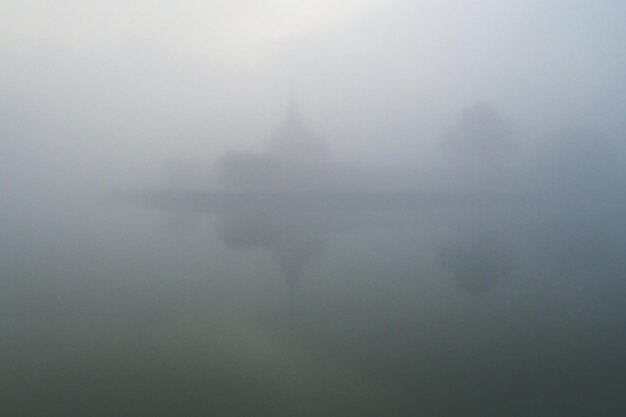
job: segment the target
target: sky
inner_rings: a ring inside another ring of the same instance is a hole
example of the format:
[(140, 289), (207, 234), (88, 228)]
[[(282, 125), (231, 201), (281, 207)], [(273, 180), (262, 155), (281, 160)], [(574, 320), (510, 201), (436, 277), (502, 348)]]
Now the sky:
[(113, 179), (118, 175), (109, 168), (115, 164), (120, 177), (143, 180), (158, 173), (167, 158), (201, 158), (209, 164), (229, 149), (263, 149), (284, 114), (290, 96), (296, 94), (309, 127), (327, 140), (338, 159), (396, 164), (434, 164), (446, 131), (472, 104), (486, 102), (498, 109), (519, 130), (522, 147), (542, 141), (544, 135), (570, 125), (584, 125), (612, 136), (624, 133), (623, 108), (626, 94), (623, 22), (626, 6), (617, 1), (423, 1), (383, 0), (297, 1), (183, 1), (60, 1), (4, 1), (0, 7), (0, 87), (3, 91), (1, 124), (3, 153), (19, 158), (42, 158), (82, 173), (93, 171), (93, 180)]
[(530, 141), (541, 132), (581, 121), (598, 129), (623, 132), (624, 76), (626, 65), (623, 50), (625, 5), (615, 1), (420, 1), (204, 1), (182, 1), (84, 2), (4, 1), (0, 7), (0, 86), (4, 92), (2, 125), (7, 151), (60, 153), (74, 160), (71, 149), (119, 158), (149, 154), (153, 159), (218, 154), (229, 148), (261, 148), (284, 113), (288, 98), (295, 90), (309, 124), (330, 141), (338, 155), (351, 159), (406, 160), (405, 156), (433, 155), (446, 126), (474, 102), (488, 101), (520, 125)]

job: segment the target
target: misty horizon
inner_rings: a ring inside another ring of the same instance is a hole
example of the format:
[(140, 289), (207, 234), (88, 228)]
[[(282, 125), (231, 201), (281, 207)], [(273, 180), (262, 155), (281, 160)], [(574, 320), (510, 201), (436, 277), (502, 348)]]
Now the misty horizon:
[(586, 1), (328, 0), (289, 2), (270, 0), (56, 2), (6, 0), (0, 6), (0, 284), (0, 414), (10, 416), (458, 416), (621, 416), (625, 407), (626, 377), (626, 149), (624, 29), (626, 5), (613, 0)]

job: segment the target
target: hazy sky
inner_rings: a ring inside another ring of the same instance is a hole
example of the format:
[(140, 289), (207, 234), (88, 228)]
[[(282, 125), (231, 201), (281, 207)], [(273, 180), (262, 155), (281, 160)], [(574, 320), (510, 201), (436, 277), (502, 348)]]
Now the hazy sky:
[(77, 48), (117, 48), (136, 43), (162, 48), (182, 49), (194, 53), (206, 54), (221, 53), (236, 55), (267, 47), (267, 43), (297, 36), (309, 36), (336, 26), (345, 25), (381, 6), (384, 2), (380, 0), (327, 0), (294, 2), (274, 0), (256, 1), (247, 0), (229, 1), (225, 0), (211, 1), (184, 0), (180, 1), (121, 1), (99, 2), (66, 1), (53, 4), (44, 1), (24, 2), (4, 2), (3, 25), (3, 44), (10, 47), (54, 46)]
[(110, 165), (146, 176), (155, 175), (163, 158), (201, 156), (211, 162), (228, 148), (261, 149), (282, 116), (291, 91), (296, 90), (308, 124), (331, 143), (334, 153), (344, 159), (377, 159), (382, 161), (427, 162), (445, 131), (466, 108), (477, 102), (488, 102), (515, 122), (527, 141), (540, 140), (541, 133), (576, 122), (617, 135), (624, 132), (623, 111), (626, 94), (626, 66), (624, 49), (626, 6), (620, 1), (486, 1), (325, 0), (307, 1), (105, 1), (9, 1), (0, 4), (0, 87), (2, 94), (0, 125), (3, 153), (22, 156), (42, 155), (68, 168), (94, 156), (89, 168), (100, 167), (102, 177), (111, 176)]

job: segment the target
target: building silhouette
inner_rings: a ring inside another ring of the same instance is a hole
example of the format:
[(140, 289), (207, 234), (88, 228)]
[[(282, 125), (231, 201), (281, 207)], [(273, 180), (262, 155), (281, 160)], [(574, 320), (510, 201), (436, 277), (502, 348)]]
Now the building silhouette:
[(272, 136), (264, 152), (236, 151), (227, 152), (218, 163), (218, 173), (219, 183), (223, 190), (234, 191), (291, 191), (311, 188), (321, 184), (324, 176), (323, 166), (328, 158), (328, 148), (326, 144), (309, 130), (304, 122), (297, 101), (293, 98), (289, 105), (285, 116), (281, 124)]

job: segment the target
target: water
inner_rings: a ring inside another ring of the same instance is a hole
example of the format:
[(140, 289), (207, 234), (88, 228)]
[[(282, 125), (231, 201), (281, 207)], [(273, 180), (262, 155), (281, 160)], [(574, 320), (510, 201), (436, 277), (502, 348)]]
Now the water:
[(425, 204), (417, 210), (400, 203), (371, 208), (365, 205), (296, 210), (280, 198), (262, 208), (244, 204), (210, 214), (185, 216), (162, 213), (96, 196), (24, 197), (19, 202), (7, 203), (3, 223), (1, 275), (0, 370), (3, 414), (14, 416), (369, 416), (392, 415), (403, 416), (620, 416), (626, 404), (626, 336), (624, 296), (626, 292), (626, 231), (619, 206), (548, 204), (477, 204), (457, 207)]

